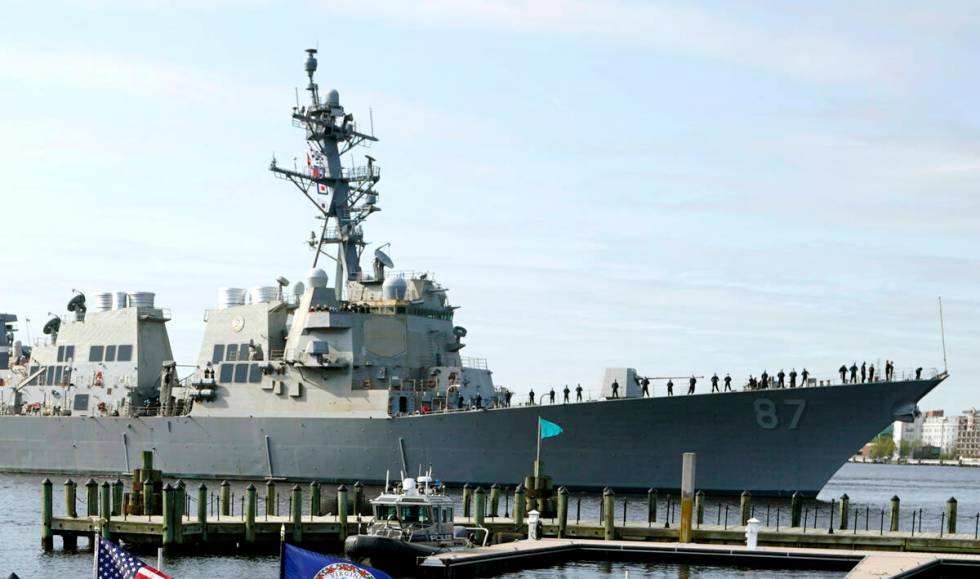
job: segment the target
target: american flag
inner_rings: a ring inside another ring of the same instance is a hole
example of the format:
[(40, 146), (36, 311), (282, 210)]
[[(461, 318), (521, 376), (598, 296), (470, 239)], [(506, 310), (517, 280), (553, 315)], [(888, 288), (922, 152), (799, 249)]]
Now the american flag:
[(174, 579), (149, 566), (126, 551), (109, 541), (99, 537), (97, 553), (97, 572), (96, 579)]

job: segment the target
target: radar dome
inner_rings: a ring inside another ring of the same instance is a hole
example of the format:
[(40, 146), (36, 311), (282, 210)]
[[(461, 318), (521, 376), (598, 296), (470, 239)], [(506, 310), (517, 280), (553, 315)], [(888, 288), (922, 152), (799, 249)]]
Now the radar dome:
[(324, 270), (319, 268), (314, 268), (309, 271), (306, 276), (306, 286), (313, 288), (323, 288), (327, 287), (329, 279), (328, 276)]
[(329, 91), (327, 99), (327, 104), (332, 107), (340, 107), (339, 97), (339, 93), (335, 88)]
[(387, 300), (404, 300), (407, 292), (407, 283), (405, 279), (401, 277), (387, 277), (382, 285), (382, 290), (383, 298)]

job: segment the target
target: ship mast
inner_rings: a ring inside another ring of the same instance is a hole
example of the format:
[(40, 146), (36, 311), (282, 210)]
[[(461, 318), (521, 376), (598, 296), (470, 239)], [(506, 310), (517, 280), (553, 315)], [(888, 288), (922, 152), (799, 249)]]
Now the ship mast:
[[(293, 107), (292, 116), (294, 126), (305, 128), (308, 148), (306, 170), (282, 168), (274, 157), (269, 169), (278, 177), (290, 181), (316, 206), (324, 223), (318, 239), (315, 233), (311, 244), (315, 250), (313, 266), (316, 267), (321, 253), (336, 261), (335, 289), (339, 298), (345, 297), (348, 281), (365, 281), (360, 264), (360, 258), (365, 246), (361, 224), (372, 213), (381, 209), (377, 205), (377, 191), (373, 188), (380, 178), (380, 169), (375, 165), (372, 157), (366, 155), (367, 166), (343, 167), (341, 157), (355, 148), (377, 140), (374, 136), (359, 132), (352, 114), (346, 113), (340, 103), (339, 94), (335, 89), (329, 92), (325, 101), (321, 101), (318, 86), (313, 80), (317, 68), (316, 49), (307, 49), (308, 56), (305, 66), (309, 81), (307, 88), (310, 98), (310, 105)], [(337, 245), (336, 257), (332, 256), (324, 249), (324, 245)]]

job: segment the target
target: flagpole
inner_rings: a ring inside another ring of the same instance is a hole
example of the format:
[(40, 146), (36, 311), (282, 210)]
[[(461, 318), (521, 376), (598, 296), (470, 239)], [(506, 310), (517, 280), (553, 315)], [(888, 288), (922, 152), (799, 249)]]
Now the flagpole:
[(285, 577), (285, 557), (284, 559), (285, 551), (285, 526), (283, 523), (280, 530), (280, 557), (279, 574), (279, 578), (282, 579)]
[(93, 551), (93, 568), (92, 579), (98, 579), (98, 562), (99, 554), (100, 538), (100, 534), (97, 533), (93, 535), (94, 548)]
[(537, 428), (537, 445), (536, 458), (534, 466), (534, 471), (535, 483), (536, 489), (540, 484), (540, 465), (541, 443), (541, 417), (538, 415)]

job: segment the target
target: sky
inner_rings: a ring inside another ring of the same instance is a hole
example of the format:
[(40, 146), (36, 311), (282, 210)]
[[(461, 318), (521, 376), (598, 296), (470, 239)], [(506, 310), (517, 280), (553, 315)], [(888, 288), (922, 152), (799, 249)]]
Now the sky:
[(320, 48), (319, 85), (339, 90), (342, 104), (381, 139), (369, 152), (381, 165), (380, 211), (364, 227), (372, 248), (388, 243), (398, 269), (432, 271), (459, 307), (455, 321), (469, 330), (464, 354), (487, 358), (496, 382), (520, 393), (577, 383), (596, 389), (602, 367), (630, 366), (649, 376), (731, 374), (739, 385), (751, 374), (807, 367), (815, 377), (830, 377), (841, 364), (894, 360), (898, 370), (944, 367), (937, 299), (942, 296), (950, 378), (920, 405), (959, 412), (980, 402), (980, 126), (976, 56), (980, 51), (980, 5), (970, 2), (679, 3), (572, 0), (227, 1), (207, 0), (3, 2), (0, 31), (0, 309), (28, 319), (35, 338), (49, 313), (62, 314), (74, 288), (84, 291), (148, 290), (174, 315), (168, 327), (178, 362), (196, 362), (207, 309), (215, 307), (217, 287), (271, 285), (278, 276), (300, 280), (313, 260), (305, 241), (316, 224), (307, 201), (267, 170), (273, 154), (286, 166), (304, 154), (303, 134), (290, 124), (290, 109), (304, 84), (304, 48)]

